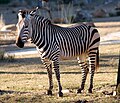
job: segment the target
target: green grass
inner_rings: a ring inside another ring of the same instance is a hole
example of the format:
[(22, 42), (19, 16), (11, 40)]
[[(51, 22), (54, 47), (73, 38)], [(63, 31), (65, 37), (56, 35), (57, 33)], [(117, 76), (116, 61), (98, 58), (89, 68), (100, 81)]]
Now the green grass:
[(40, 60), (37, 56), (32, 57), (20, 58), (14, 58), (14, 61), (0, 60), (0, 88), (2, 91), (0, 97), (0, 102), (7, 103), (79, 103), (81, 99), (82, 100), (86, 100), (90, 102), (87, 103), (118, 103), (118, 101), (117, 96), (107, 95), (106, 95), (102, 92), (106, 91), (111, 92), (115, 90), (115, 87), (117, 78), (118, 58), (118, 48), (120, 48), (120, 45), (113, 45), (109, 46), (101, 46), (100, 49), (100, 68), (96, 73), (94, 79), (94, 86), (93, 93), (91, 94), (87, 93), (87, 90), (89, 86), (89, 74), (86, 83), (84, 92), (81, 94), (77, 94), (76, 92), (80, 85), (81, 81), (81, 71), (79, 66), (78, 65), (76, 60), (61, 61), (60, 64), (61, 78), (61, 82), (63, 87), (63, 91), (64, 90), (70, 91), (63, 94), (65, 95), (61, 98), (57, 96), (57, 89), (58, 91), (57, 83), (54, 73), (53, 75), (54, 87), (53, 92), (53, 96), (48, 96), (47, 97), (46, 92), (48, 88), (48, 78), (46, 70), (43, 65), (42, 65)]

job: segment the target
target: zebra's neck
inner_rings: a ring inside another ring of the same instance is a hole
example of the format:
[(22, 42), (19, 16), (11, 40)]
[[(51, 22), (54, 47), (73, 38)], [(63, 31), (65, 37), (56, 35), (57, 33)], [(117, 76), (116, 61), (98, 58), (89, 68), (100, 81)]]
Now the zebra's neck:
[(51, 34), (51, 29), (49, 25), (50, 22), (48, 22), (50, 21), (42, 17), (36, 16), (32, 19), (32, 24), (31, 22), (32, 26), (32, 37), (31, 38), (33, 43), (40, 49), (42, 49), (40, 48), (44, 49), (44, 51), (47, 49), (51, 41), (51, 37), (52, 39)]

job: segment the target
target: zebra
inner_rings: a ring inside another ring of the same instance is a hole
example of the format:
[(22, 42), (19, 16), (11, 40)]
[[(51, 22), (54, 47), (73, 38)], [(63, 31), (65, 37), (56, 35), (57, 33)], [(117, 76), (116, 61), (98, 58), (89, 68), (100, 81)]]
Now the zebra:
[(58, 93), (59, 97), (63, 96), (62, 90), (62, 86), (60, 80), (59, 61), (62, 59), (68, 59), (75, 58), (77, 59), (81, 69), (82, 75), (82, 81), (80, 87), (77, 91), (77, 93), (81, 93), (84, 89), (84, 87), (86, 79), (88, 72), (90, 73), (90, 82), (88, 90), (89, 93), (92, 93), (93, 85), (93, 81), (94, 73), (97, 68), (99, 68), (99, 52), (100, 36), (97, 29), (88, 25), (84, 24), (77, 25), (69, 27), (62, 27), (54, 24), (48, 19), (44, 17), (37, 15), (37, 9), (33, 9), (35, 10), (20, 10), (18, 14), (18, 21), (17, 25), (18, 33), (16, 40), (16, 45), (21, 48), (23, 48), (25, 43), (29, 40), (36, 45), (36, 49), (37, 49), (40, 55), (41, 60), (47, 70), (49, 81), (49, 87), (47, 91), (47, 95), (52, 95), (53, 84), (52, 75), (52, 69), (54, 69), (58, 85)]

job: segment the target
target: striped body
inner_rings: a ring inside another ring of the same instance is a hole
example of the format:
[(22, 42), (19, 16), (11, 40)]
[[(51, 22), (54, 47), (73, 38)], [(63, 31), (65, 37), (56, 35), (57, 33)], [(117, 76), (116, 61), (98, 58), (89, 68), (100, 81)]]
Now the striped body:
[[(41, 17), (38, 15), (29, 15), (29, 17), (27, 13), (20, 12), (23, 19), (24, 25), (21, 27), (19, 23), (20, 23), (21, 20), (19, 18), (18, 27), (18, 28), (22, 28), (19, 31), (18, 40), (17, 38), (16, 43), (20, 48), (20, 43), (23, 44), (30, 38), (31, 38), (31, 40), (36, 46), (38, 51), (39, 51), (41, 59), (46, 68), (48, 72), (49, 81), (50, 85), (48, 92), (48, 94), (52, 94), (53, 83), (52, 82), (52, 68), (54, 69), (58, 83), (59, 89), (59, 96), (62, 96), (62, 87), (60, 81), (59, 63), (60, 59), (66, 59), (77, 58), (82, 71), (82, 81), (81, 86), (78, 90), (78, 94), (79, 93), (84, 89), (84, 86), (88, 71), (89, 71), (91, 76), (90, 81), (89, 93), (90, 92), (92, 92), (93, 84), (93, 80), (94, 72), (98, 65), (99, 49), (98, 50), (100, 39), (100, 37), (98, 31), (94, 28), (84, 24), (80, 25), (76, 25), (71, 27), (66, 28), (62, 27), (52, 24), (50, 20), (43, 18), (45, 17)], [(29, 18), (29, 19), (22, 16), (24, 15), (31, 18)], [(33, 10), (31, 14), (34, 13)], [(25, 41), (25, 37), (26, 35), (26, 39)], [(88, 60), (89, 62), (89, 63), (87, 62)], [(27, 30), (28, 27), (28, 32)]]

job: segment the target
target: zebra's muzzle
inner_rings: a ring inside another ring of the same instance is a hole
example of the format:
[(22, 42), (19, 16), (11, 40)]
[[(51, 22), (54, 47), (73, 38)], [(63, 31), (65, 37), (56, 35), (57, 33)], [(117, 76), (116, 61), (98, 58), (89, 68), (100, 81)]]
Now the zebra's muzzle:
[(16, 41), (16, 45), (21, 48), (25, 47), (24, 46), (24, 43), (22, 41), (20, 37), (18, 37), (18, 39)]

